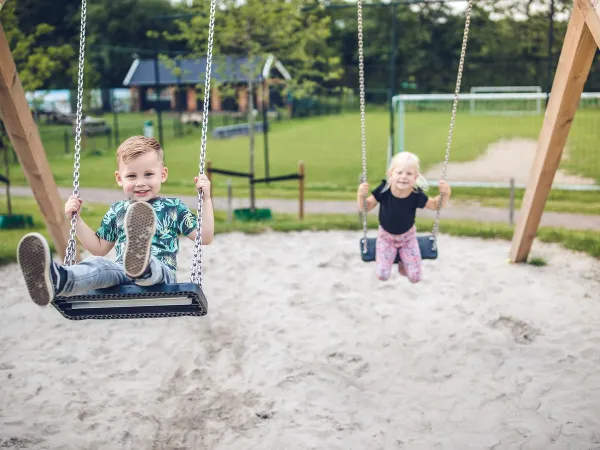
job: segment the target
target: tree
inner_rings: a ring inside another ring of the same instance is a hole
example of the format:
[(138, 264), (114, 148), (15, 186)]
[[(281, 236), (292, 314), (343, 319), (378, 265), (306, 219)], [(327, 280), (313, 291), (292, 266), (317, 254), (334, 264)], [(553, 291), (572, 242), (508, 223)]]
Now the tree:
[(40, 23), (32, 27), (31, 31), (25, 32), (20, 29), (16, 8), (19, 2), (9, 0), (2, 9), (2, 24), (25, 91), (33, 91), (44, 86), (47, 80), (64, 70), (65, 65), (69, 66), (74, 61), (75, 53), (73, 46), (67, 43), (55, 45), (49, 43), (48, 38), (55, 31), (55, 27), (46, 23)]
[[(292, 91), (296, 96), (309, 95), (331, 81), (341, 78), (340, 59), (328, 46), (327, 38), (330, 36), (329, 17), (322, 8), (305, 11), (301, 8), (308, 4), (308, 0), (247, 0), (242, 3), (236, 0), (220, 0), (215, 22), (214, 57), (223, 59), (228, 56), (244, 57), (246, 62), (237, 68), (247, 81), (249, 98), (248, 117), (250, 129), (249, 143), (250, 151), (250, 173), (254, 173), (253, 87), (260, 78), (263, 65), (255, 63), (259, 59), (263, 59), (268, 54), (274, 54), (288, 69), (293, 80), (287, 84), (286, 91)], [(179, 33), (170, 38), (185, 41), (194, 54), (201, 57), (205, 55), (208, 32), (208, 25), (209, 2), (195, 2), (189, 10), (195, 16), (189, 21), (184, 20), (178, 21)], [(254, 209), (254, 185), (250, 190), (251, 209)]]
[(149, 39), (147, 34), (149, 30), (176, 32), (177, 28), (172, 21), (162, 20), (158, 17), (178, 13), (180, 8), (174, 6), (167, 0), (95, 0), (88, 4), (88, 38), (90, 62), (98, 74), (98, 82), (100, 87), (107, 88), (122, 86), (123, 81), (133, 61), (133, 55), (137, 52), (141, 58), (153, 57), (152, 54), (157, 48), (164, 51), (172, 49), (173, 44), (165, 39)]

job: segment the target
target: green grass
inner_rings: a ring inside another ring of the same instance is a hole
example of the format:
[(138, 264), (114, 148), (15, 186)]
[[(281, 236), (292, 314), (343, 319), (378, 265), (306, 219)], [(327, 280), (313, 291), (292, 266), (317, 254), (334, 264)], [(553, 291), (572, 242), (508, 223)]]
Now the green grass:
[(531, 257), (533, 258), (529, 258), (528, 263), (534, 266), (540, 267), (545, 266), (547, 265), (547, 261), (543, 258), (539, 257)]
[[(270, 176), (296, 173), (299, 159), (304, 161), (306, 169), (305, 199), (354, 199), (361, 168), (359, 115), (353, 113), (274, 122), (269, 136)], [(542, 116), (475, 116), (459, 111), (453, 138), (451, 161), (469, 161), (482, 154), (489, 145), (497, 140), (512, 137), (537, 138), (542, 122)], [(169, 194), (193, 194), (192, 181), (198, 170), (200, 133), (198, 129), (180, 139), (173, 136), (172, 118), (165, 115), (165, 153), (170, 175), (163, 191)], [(445, 112), (408, 112), (406, 127), (406, 149), (419, 154), (424, 171), (443, 160), (450, 115)], [(600, 114), (594, 110), (578, 111), (569, 139), (569, 159), (564, 159), (560, 167), (570, 172), (600, 180), (600, 158), (596, 149), (598, 136), (594, 130)], [(375, 184), (385, 176), (389, 121), (388, 111), (370, 107), (367, 113), (368, 174), (370, 183)], [(115, 168), (114, 146), (101, 137), (96, 140), (96, 151), (86, 151), (81, 159), (80, 182), (83, 187), (117, 188), (113, 175)], [(245, 172), (249, 166), (248, 138), (240, 137), (227, 140), (208, 140), (207, 157), (216, 168)], [(41, 126), (40, 130), (55, 178), (60, 186), (72, 186), (73, 155), (64, 153), (62, 134), (66, 126)], [(545, 210), (598, 214), (600, 210), (599, 194), (595, 192), (552, 192)], [(508, 207), (509, 194), (507, 189), (453, 188), (453, 197), (455, 201), (477, 202), (483, 206)], [(287, 181), (257, 186), (257, 198), (298, 198), (298, 181)], [(130, 135), (140, 133), (144, 119), (151, 118), (156, 123), (155, 115), (135, 114), (121, 114), (119, 118), (121, 140)], [(256, 177), (264, 176), (263, 136), (256, 135)], [(227, 176), (215, 175), (213, 181), (214, 195), (225, 196), (227, 192)], [(248, 185), (245, 179), (233, 178), (233, 196), (248, 197)], [(14, 165), (11, 176), (15, 185), (27, 184), (21, 169)], [(521, 189), (516, 196), (518, 208), (523, 194)], [(112, 124), (111, 115), (105, 117)], [(89, 139), (88, 148), (94, 147)]]
[[(322, 230), (357, 230), (357, 249), (358, 247), (359, 233), (362, 227), (357, 215), (336, 215), (330, 214), (308, 215), (304, 221), (299, 221), (294, 214), (276, 214), (271, 222), (240, 222), (226, 223), (226, 214), (218, 211), (215, 215), (216, 234), (237, 231), (247, 233), (259, 233), (269, 230), (285, 232), (305, 230), (317, 231)], [(38, 231), (49, 240), (49, 235), (44, 224), (40, 211), (33, 199), (18, 198), (13, 201), (14, 214), (28, 214), (33, 216), (34, 228), (30, 230), (0, 230), (0, 265), (16, 262), (16, 248), (23, 234), (28, 231)], [(600, 258), (600, 231), (577, 231), (541, 227), (537, 235), (541, 241), (558, 243), (566, 248), (586, 253), (596, 258)], [(441, 223), (440, 232), (456, 236), (475, 237), (486, 239), (500, 239), (509, 241), (514, 233), (512, 227), (504, 224), (489, 224), (465, 221), (445, 220)], [(82, 215), (91, 227), (99, 223), (107, 209), (106, 205), (86, 203)], [(417, 219), (417, 227), (421, 230), (431, 230), (434, 221), (426, 219)], [(375, 215), (370, 215), (368, 220), (369, 228), (376, 228), (377, 222)], [(5, 204), (0, 204), (0, 210), (5, 211)]]

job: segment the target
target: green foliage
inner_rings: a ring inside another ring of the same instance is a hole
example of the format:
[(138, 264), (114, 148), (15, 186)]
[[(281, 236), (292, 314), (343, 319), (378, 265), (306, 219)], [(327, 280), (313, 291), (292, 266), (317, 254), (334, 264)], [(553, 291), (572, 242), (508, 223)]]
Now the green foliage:
[[(328, 46), (327, 40), (330, 34), (329, 18), (325, 11), (321, 9), (310, 12), (302, 12), (301, 7), (305, 2), (301, 0), (249, 0), (242, 3), (235, 0), (221, 0), (215, 19), (215, 35), (213, 55), (217, 58), (227, 56), (247, 57), (250, 62), (262, 57), (263, 64), (246, 64), (238, 68), (248, 78), (254, 79), (260, 75), (266, 56), (272, 54), (283, 62), (293, 79), (287, 86), (297, 97), (313, 92), (318, 88), (341, 77), (340, 58)], [(196, 2), (188, 11), (194, 18), (178, 20), (179, 32), (168, 36), (170, 40), (185, 41), (195, 56), (202, 57), (206, 55), (207, 47), (209, 2)]]
[(20, 30), (16, 9), (18, 2), (10, 1), (4, 6), (2, 13), (2, 25), (6, 34), (17, 69), (23, 86), (26, 91), (36, 90), (44, 86), (46, 82), (63, 68), (66, 61), (74, 57), (75, 53), (73, 48), (70, 44), (53, 45), (47, 44), (48, 38), (55, 30), (55, 26), (45, 23), (38, 23), (31, 32), (27, 33)]

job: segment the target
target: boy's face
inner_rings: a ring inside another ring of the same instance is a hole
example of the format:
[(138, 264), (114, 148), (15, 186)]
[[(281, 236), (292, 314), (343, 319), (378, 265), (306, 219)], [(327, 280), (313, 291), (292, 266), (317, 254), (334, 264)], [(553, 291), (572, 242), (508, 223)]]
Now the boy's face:
[(119, 164), (119, 169), (115, 173), (117, 184), (122, 187), (126, 195), (130, 198), (137, 201), (148, 201), (158, 196), (162, 183), (166, 181), (168, 174), (168, 169), (162, 165), (155, 152), (149, 152), (131, 160), (126, 163), (121, 161)]

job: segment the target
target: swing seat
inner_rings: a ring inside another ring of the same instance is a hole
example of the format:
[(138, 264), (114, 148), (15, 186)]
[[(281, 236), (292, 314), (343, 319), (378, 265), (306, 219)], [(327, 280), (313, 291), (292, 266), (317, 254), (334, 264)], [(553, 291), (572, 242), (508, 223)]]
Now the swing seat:
[(195, 283), (175, 283), (171, 284), (161, 284), (152, 286), (124, 285), (103, 289), (93, 290), (84, 295), (65, 297), (58, 296), (54, 298), (51, 304), (66, 318), (71, 320), (153, 318), (187, 316), (203, 316), (207, 314), (207, 300), (200, 286)]
[[(432, 234), (427, 236), (418, 236), (417, 238), (422, 259), (437, 259), (438, 255), (437, 248), (434, 248), (434, 238)], [(360, 238), (360, 250), (363, 262), (372, 262), (376, 260), (376, 238), (367, 238), (367, 252), (363, 253), (363, 246), (364, 238)], [(397, 253), (394, 263), (399, 263), (400, 259)]]

